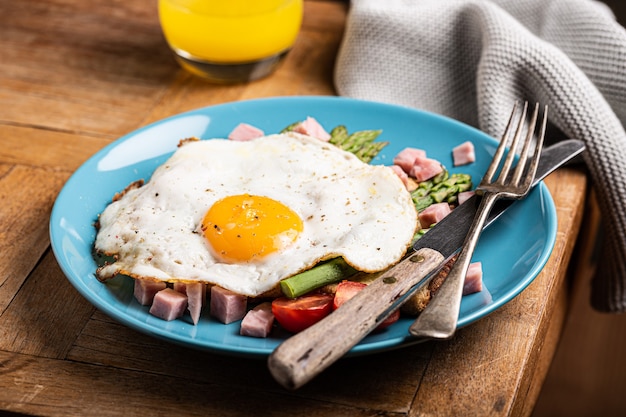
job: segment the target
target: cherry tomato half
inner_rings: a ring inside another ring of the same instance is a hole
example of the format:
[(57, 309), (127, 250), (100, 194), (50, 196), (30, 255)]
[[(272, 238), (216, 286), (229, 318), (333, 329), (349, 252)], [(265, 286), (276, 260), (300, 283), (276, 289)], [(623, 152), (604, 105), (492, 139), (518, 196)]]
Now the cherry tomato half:
[(293, 299), (283, 297), (273, 300), (272, 305), (272, 311), (276, 319), (281, 326), (288, 331), (296, 333), (307, 328), (316, 323), (332, 312), (333, 295), (327, 294), (311, 294)]
[(364, 288), (366, 287), (366, 284), (360, 282), (350, 281), (345, 280), (339, 283), (337, 286), (333, 303), (333, 309), (337, 309), (343, 303), (351, 298)]
[[(337, 286), (333, 303), (333, 309), (337, 309), (342, 304), (351, 298), (368, 285), (360, 282), (350, 281), (345, 280), (339, 283)], [(385, 328), (399, 320), (400, 316), (400, 311), (396, 310), (382, 322), (379, 325), (375, 330), (380, 330)]]

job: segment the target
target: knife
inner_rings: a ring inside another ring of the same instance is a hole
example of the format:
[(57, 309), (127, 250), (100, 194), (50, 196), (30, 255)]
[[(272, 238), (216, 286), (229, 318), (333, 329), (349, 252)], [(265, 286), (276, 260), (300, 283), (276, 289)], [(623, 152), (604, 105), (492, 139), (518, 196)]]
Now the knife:
[[(478, 197), (474, 196), (454, 210), (414, 244), (412, 252), (332, 313), (316, 324), (290, 337), (277, 347), (268, 358), (268, 368), (277, 382), (289, 389), (297, 389), (309, 381), (345, 354), (364, 337), (374, 329), (416, 291), (444, 266), (446, 262), (460, 250), (478, 206)], [(585, 147), (582, 141), (572, 139), (559, 142), (543, 150), (533, 187), (556, 169), (584, 151)], [(516, 202), (512, 200), (501, 200), (492, 210), (484, 228), (491, 224), (509, 207)]]

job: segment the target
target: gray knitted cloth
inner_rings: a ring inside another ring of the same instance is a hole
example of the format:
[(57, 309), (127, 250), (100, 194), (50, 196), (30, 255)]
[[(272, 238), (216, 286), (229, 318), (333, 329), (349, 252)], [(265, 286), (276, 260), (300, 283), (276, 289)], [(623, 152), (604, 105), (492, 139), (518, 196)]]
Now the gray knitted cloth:
[(502, 134), (514, 100), (527, 100), (549, 105), (550, 122), (567, 136), (584, 140), (588, 148), (583, 157), (600, 201), (603, 219), (603, 248), (596, 275), (593, 280), (591, 304), (599, 311), (626, 312), (626, 134), (623, 127), (626, 123), (626, 32), (603, 3), (586, 0), (352, 0), (346, 30), (335, 67), (335, 84), (340, 95), (410, 106), (446, 115), (477, 127), (494, 137)]

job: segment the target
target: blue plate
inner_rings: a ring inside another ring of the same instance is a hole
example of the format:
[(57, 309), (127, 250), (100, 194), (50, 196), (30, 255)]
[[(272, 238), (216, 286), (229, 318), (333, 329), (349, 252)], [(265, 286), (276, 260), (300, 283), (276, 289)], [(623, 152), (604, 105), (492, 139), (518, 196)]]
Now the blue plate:
[[(429, 156), (440, 161), (451, 171), (471, 174), (475, 184), (479, 182), (495, 150), (496, 141), (482, 132), (456, 121), (438, 115), (399, 106), (336, 97), (284, 97), (228, 103), (183, 113), (146, 126), (119, 139), (95, 154), (72, 175), (58, 196), (51, 215), (50, 228), (52, 248), (60, 266), (69, 280), (81, 294), (100, 310), (129, 327), (166, 340), (195, 348), (228, 354), (253, 357), (266, 356), (289, 335), (280, 331), (265, 340), (238, 335), (239, 323), (224, 325), (214, 320), (205, 311), (198, 325), (194, 326), (185, 318), (169, 322), (153, 317), (133, 299), (132, 280), (120, 276), (104, 284), (95, 279), (96, 264), (91, 254), (95, 236), (94, 221), (115, 194), (137, 179), (149, 179), (153, 170), (169, 157), (181, 138), (193, 136), (204, 138), (226, 137), (237, 124), (244, 122), (257, 126), (267, 133), (275, 133), (293, 122), (312, 116), (328, 129), (343, 123), (350, 132), (368, 129), (383, 129), (380, 139), (391, 142), (372, 163), (390, 164), (394, 155), (408, 145), (426, 149)], [(465, 326), (496, 310), (520, 293), (539, 273), (550, 255), (556, 236), (556, 213), (553, 201), (545, 185), (541, 184), (524, 200), (515, 205), (483, 234), (473, 259), (483, 262), (485, 290), (463, 298), (458, 326)], [(406, 331), (413, 319), (404, 318), (384, 331), (368, 336), (350, 351), (350, 355), (378, 352), (414, 343)], [(477, 162), (457, 168), (452, 166), (451, 148), (467, 140), (475, 143)]]

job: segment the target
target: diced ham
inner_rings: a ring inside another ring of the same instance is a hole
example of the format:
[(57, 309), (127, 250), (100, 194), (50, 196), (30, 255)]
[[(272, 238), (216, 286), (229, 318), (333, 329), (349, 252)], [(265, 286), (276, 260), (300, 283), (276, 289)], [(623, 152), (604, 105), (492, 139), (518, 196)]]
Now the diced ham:
[(193, 284), (188, 284), (187, 287), (186, 294), (188, 298), (188, 310), (190, 313), (191, 318), (194, 325), (198, 323), (203, 306), (206, 304), (206, 297), (207, 285), (203, 283), (195, 283)]
[(400, 178), (404, 185), (406, 189), (410, 192), (415, 190), (418, 186), (418, 185), (415, 180), (409, 177), (407, 173), (398, 165), (391, 165), (390, 167), (399, 178)]
[(474, 262), (469, 265), (467, 273), (465, 278), (463, 290), (463, 295), (466, 295), (482, 291), (482, 279), (483, 275), (481, 262)]
[(426, 153), (424, 150), (410, 147), (407, 147), (398, 153), (393, 159), (393, 163), (401, 167), (405, 173), (409, 174), (414, 164), (416, 158), (426, 158)]
[(152, 304), (154, 297), (157, 292), (162, 290), (166, 288), (166, 283), (162, 281), (153, 281), (142, 279), (134, 279), (134, 296), (139, 303), (144, 306)]
[(475, 149), (473, 143), (468, 140), (452, 149), (453, 161), (454, 166), (464, 165), (475, 162), (476, 159), (475, 154)]
[[(192, 285), (193, 286), (197, 284), (198, 283), (189, 283), (189, 284), (182, 282), (175, 282), (173, 285), (173, 289), (182, 293), (186, 295), (188, 295), (188, 285)], [(201, 283), (199, 283), (203, 285), (199, 288), (202, 288), (201, 293), (202, 291), (202, 302), (205, 303), (206, 301), (206, 288), (207, 284)]]
[(395, 165), (391, 165), (390, 167), (399, 178), (404, 182), (408, 178), (408, 174), (402, 169), (400, 165), (394, 164)]
[(187, 297), (183, 294), (170, 288), (166, 288), (156, 293), (151, 307), (149, 313), (164, 320), (170, 321), (182, 317), (187, 306)]
[(418, 182), (422, 182), (430, 179), (434, 177), (443, 171), (443, 167), (439, 161), (429, 158), (417, 157), (414, 161), (413, 166), (409, 172), (409, 176), (413, 177)]
[(212, 286), (210, 293), (210, 314), (226, 325), (227, 324), (241, 319), (246, 315), (247, 297), (217, 286)]
[(311, 117), (307, 117), (305, 120), (296, 125), (293, 129), (294, 132), (311, 136), (327, 142), (331, 137), (329, 133), (325, 130), (317, 120)]
[(400, 165), (395, 164), (389, 167), (394, 171), (394, 172), (402, 181), (405, 186), (407, 186), (408, 182), (408, 174), (402, 169)]
[(173, 287), (173, 289), (181, 293), (186, 295), (186, 289), (187, 285), (185, 283), (181, 282), (175, 282), (172, 287)]
[(200, 282), (196, 283), (190, 283), (186, 284), (185, 293), (188, 299), (188, 303), (187, 310), (189, 311), (193, 324), (196, 325), (199, 320), (202, 308), (206, 301), (206, 291), (207, 285), (203, 283)]
[(245, 123), (241, 123), (232, 130), (228, 136), (229, 139), (235, 141), (247, 141), (264, 136), (264, 131), (254, 126)]
[(267, 337), (271, 331), (274, 321), (274, 316), (271, 309), (271, 302), (265, 302), (260, 304), (246, 314), (242, 321), (240, 331), (240, 335), (263, 338)]
[(459, 206), (461, 204), (462, 204), (473, 196), (475, 193), (474, 191), (471, 190), (469, 191), (460, 192), (457, 196)]
[(440, 221), (452, 211), (448, 203), (443, 202), (434, 204), (429, 206), (421, 212), (419, 213), (418, 217), (420, 224), (423, 229), (426, 229), (430, 227), (434, 224)]

